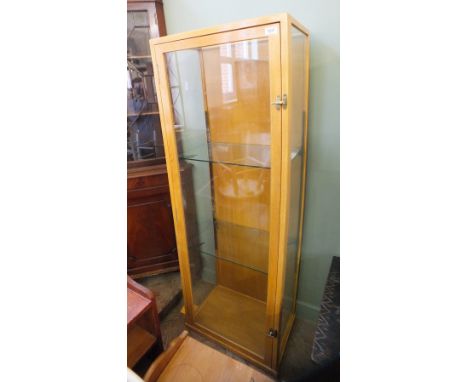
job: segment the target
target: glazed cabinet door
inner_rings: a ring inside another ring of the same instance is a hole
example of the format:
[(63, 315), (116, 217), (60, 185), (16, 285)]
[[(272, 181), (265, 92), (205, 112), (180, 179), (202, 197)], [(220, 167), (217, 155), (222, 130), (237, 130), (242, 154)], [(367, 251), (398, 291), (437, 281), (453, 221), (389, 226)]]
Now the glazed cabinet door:
[(149, 162), (164, 163), (164, 150), (162, 140), (158, 106), (154, 86), (154, 79), (149, 44), (149, 39), (160, 36), (165, 34), (164, 18), (159, 8), (158, 11), (154, 2), (128, 2), (127, 7), (127, 160), (131, 166), (141, 166), (155, 164)]
[[(281, 141), (281, 105), (274, 103), (277, 97), (281, 98), (280, 37), (279, 23), (191, 38), (153, 46), (152, 53), (157, 75), (159, 101), (163, 116), (162, 124), (181, 265), (188, 325), (208, 335), (259, 364), (271, 365), (278, 329), (274, 327), (274, 312), (278, 251), (278, 228), (280, 195)], [(181, 178), (179, 169), (190, 165), (192, 179)]]

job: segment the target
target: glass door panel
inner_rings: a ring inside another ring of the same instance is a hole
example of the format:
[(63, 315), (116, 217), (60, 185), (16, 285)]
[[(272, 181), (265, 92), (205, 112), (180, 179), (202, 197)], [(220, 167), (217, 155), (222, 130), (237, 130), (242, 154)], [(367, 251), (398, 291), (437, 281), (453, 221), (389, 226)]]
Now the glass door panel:
[(270, 42), (268, 36), (260, 38), (165, 53), (165, 57), (172, 101), (175, 140), (180, 169), (186, 230), (190, 262), (195, 324), (239, 345), (261, 358), (266, 357), (266, 313), (269, 255), (271, 143), (271, 125), (270, 66), (273, 59), (279, 61), (279, 56), (272, 58), (269, 50)]

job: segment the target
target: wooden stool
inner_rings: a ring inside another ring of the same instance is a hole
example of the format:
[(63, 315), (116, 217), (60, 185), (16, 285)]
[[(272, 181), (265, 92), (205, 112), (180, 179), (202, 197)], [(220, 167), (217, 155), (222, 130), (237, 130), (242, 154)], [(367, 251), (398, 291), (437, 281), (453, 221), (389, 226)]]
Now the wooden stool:
[(159, 354), (163, 351), (159, 320), (156, 306), (155, 297), (152, 291), (137, 283), (127, 276), (127, 367), (134, 368), (145, 356), (150, 357), (147, 365)]

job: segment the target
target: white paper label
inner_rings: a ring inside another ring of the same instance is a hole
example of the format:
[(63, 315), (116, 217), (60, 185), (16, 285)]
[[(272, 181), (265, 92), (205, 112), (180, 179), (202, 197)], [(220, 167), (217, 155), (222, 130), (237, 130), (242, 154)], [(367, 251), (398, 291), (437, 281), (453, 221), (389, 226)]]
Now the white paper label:
[(269, 27), (265, 28), (265, 35), (268, 35), (277, 34), (277, 27), (275, 26), (271, 26), (273, 27)]

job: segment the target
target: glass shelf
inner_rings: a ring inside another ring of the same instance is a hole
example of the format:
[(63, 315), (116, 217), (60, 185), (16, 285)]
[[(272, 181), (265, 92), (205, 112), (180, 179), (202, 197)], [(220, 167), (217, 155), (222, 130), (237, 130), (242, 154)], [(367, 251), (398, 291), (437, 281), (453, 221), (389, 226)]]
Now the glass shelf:
[(214, 254), (205, 252), (204, 251), (200, 251), (201, 254), (209, 256), (218, 260), (226, 261), (251, 270), (257, 272), (267, 275), (269, 273), (265, 270), (259, 269), (254, 267), (247, 264), (243, 264), (236, 260), (231, 258), (226, 257), (218, 256)]
[(270, 145), (250, 144), (222, 143), (209, 142), (198, 146), (181, 154), (178, 158), (184, 160), (215, 163), (260, 168), (270, 168)]
[(268, 274), (269, 240), (269, 232), (261, 229), (235, 224), (230, 222), (222, 221), (218, 219), (215, 223), (217, 235), (216, 245), (217, 249), (216, 256), (230, 261), (265, 274)]
[[(198, 236), (192, 238), (188, 238), (189, 249), (197, 248), (201, 254), (220, 260), (232, 263), (251, 270), (267, 275), (268, 271), (269, 239), (269, 235), (268, 231), (244, 226), (217, 219), (212, 221), (211, 229), (206, 226), (202, 235), (207, 241), (200, 241)], [(216, 242), (216, 248), (208, 244)], [(216, 234), (216, 241), (214, 237)]]

